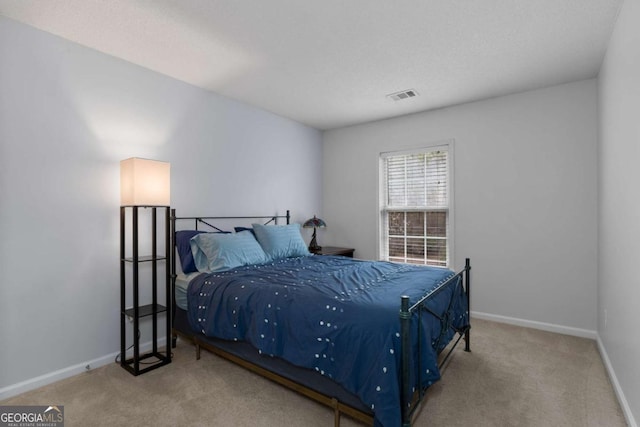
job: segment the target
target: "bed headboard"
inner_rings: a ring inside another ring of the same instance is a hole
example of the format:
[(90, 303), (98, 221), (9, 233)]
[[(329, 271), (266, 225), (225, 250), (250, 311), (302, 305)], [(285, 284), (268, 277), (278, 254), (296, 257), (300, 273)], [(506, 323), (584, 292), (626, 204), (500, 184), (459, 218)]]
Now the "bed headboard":
[[(286, 224), (290, 224), (291, 215), (288, 209), (285, 215), (239, 216), (201, 216), (177, 217), (175, 208), (170, 210), (170, 233), (173, 263), (171, 261), (171, 276), (174, 280), (177, 272), (176, 265), (176, 231), (181, 230), (195, 230), (225, 232), (229, 232), (233, 230), (233, 226), (248, 226), (247, 222), (253, 223), (260, 222), (266, 225), (272, 223), (277, 225), (279, 220), (286, 220)], [(222, 222), (227, 225), (228, 230), (222, 230)], [(232, 223), (233, 220), (244, 221), (241, 223)]]
[(199, 227), (208, 227), (213, 230), (218, 231), (224, 231), (213, 223), (218, 221), (239, 220), (259, 220), (266, 225), (271, 223), (278, 224), (278, 220), (282, 219), (286, 219), (286, 224), (290, 224), (290, 211), (286, 210), (286, 215), (276, 215), (248, 216), (206, 216), (184, 217), (176, 217), (176, 209), (171, 209), (172, 236), (177, 229), (177, 222), (179, 221), (185, 224), (188, 222), (192, 222), (194, 230), (199, 230)]

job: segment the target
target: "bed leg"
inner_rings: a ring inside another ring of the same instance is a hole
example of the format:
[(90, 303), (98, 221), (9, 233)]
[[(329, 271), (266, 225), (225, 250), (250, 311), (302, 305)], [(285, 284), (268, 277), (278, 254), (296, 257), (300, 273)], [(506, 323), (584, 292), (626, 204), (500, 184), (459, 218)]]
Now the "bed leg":
[(465, 332), (465, 351), (470, 353), (470, 327), (471, 329), (470, 320), (470, 315), (471, 311), (470, 302), (470, 270), (471, 268), (470, 263), (470, 259), (466, 257), (465, 266), (465, 276), (464, 280), (466, 285), (466, 294), (467, 304), (468, 322), (469, 324)]
[(411, 426), (411, 420), (410, 405), (412, 398), (412, 393), (410, 381), (410, 352), (411, 346), (410, 335), (411, 313), (409, 310), (409, 296), (401, 296), (401, 303), (400, 317), (401, 335), (401, 383), (400, 383), (402, 426), (407, 427)]
[(171, 345), (172, 348), (176, 348), (177, 344), (177, 336), (174, 332), (174, 334), (172, 334), (172, 338)]
[(334, 427), (339, 427), (340, 425), (340, 412), (338, 406), (338, 402), (336, 398), (331, 398), (332, 406), (334, 409)]
[(195, 344), (196, 354), (196, 360), (200, 360), (201, 356), (201, 349), (198, 343)]

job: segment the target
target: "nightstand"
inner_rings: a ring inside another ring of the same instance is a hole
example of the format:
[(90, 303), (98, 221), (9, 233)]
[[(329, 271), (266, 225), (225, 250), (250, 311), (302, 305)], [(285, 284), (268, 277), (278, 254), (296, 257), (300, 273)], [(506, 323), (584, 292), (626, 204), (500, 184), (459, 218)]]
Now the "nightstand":
[(330, 246), (324, 246), (319, 250), (311, 252), (318, 255), (338, 255), (352, 258), (354, 253), (355, 249), (351, 248), (347, 248)]

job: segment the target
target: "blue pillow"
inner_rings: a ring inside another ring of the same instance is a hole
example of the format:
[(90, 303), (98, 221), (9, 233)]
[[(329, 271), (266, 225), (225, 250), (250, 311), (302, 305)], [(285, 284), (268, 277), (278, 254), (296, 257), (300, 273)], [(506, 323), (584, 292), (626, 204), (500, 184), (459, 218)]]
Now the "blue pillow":
[(181, 230), (175, 232), (176, 245), (182, 269), (182, 271), (186, 274), (198, 271), (195, 265), (191, 249), (190, 240), (192, 237), (205, 232), (198, 230)]
[(281, 225), (271, 225), (267, 226), (260, 224), (252, 224), (257, 239), (264, 251), (272, 260), (293, 257), (311, 255), (300, 233), (300, 224)]
[(269, 260), (260, 245), (249, 231), (242, 231), (244, 232), (229, 234), (219, 234), (209, 233), (199, 234), (193, 237), (190, 242), (195, 265), (198, 271), (205, 272), (224, 271), (245, 265), (266, 263)]
[(237, 227), (234, 227), (235, 232), (248, 231), (255, 235), (254, 232), (253, 228), (249, 227), (235, 226)]

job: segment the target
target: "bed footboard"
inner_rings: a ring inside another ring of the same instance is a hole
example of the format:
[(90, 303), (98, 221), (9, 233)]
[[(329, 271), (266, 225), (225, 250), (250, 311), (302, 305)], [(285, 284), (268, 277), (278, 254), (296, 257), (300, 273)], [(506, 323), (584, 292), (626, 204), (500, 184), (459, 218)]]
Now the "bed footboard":
[[(411, 340), (411, 322), (414, 315), (421, 316), (424, 311), (440, 320), (442, 328), (452, 328), (458, 336), (454, 343), (440, 363), (439, 367), (443, 366), (461, 339), (465, 340), (465, 351), (470, 352), (470, 259), (466, 258), (465, 268), (441, 284), (424, 296), (411, 307), (408, 296), (401, 296), (400, 322), (401, 326), (401, 385), (402, 427), (411, 427), (412, 417), (424, 396), (426, 389), (421, 386), (414, 387), (411, 381), (411, 349), (413, 344)], [(428, 310), (425, 304), (436, 295), (449, 287), (458, 285), (456, 284), (461, 283), (467, 318), (466, 325), (458, 328), (446, 321), (447, 316), (442, 317)], [(419, 360), (420, 360), (422, 347), (421, 342), (417, 342)], [(422, 372), (418, 368), (418, 385), (422, 384), (421, 376)], [(418, 321), (419, 329), (423, 323)]]

